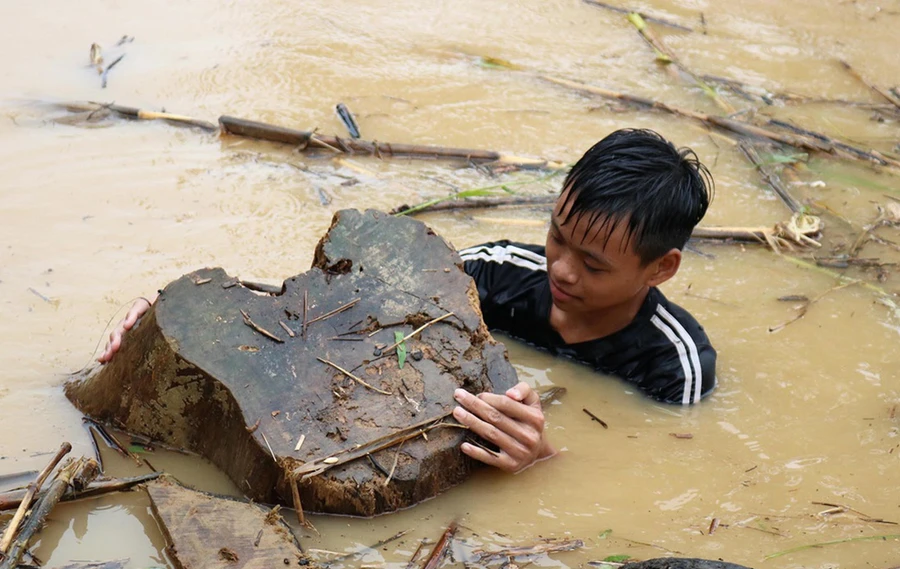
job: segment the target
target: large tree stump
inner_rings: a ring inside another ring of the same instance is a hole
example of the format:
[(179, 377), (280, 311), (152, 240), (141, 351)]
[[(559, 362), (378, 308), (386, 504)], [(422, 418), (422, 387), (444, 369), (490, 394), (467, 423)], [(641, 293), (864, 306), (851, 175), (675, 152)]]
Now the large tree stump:
[[(312, 270), (286, 280), (280, 293), (262, 294), (238, 283), (221, 269), (201, 269), (169, 284), (135, 330), (128, 333), (115, 359), (88, 378), (70, 381), (65, 393), (83, 413), (169, 445), (193, 451), (210, 459), (254, 500), (292, 504), (292, 472), (303, 465), (451, 412), (454, 406), (453, 391), (460, 386), (472, 392), (505, 390), (517, 381), (503, 346), (494, 341), (482, 321), (477, 292), (455, 251), (421, 222), (370, 211), (343, 210), (335, 215), (331, 229), (318, 245)], [(458, 428), (436, 428), (426, 435), (335, 467), (298, 483), (302, 506), (311, 511), (370, 516), (409, 506), (463, 481), (475, 465), (458, 449), (467, 432)], [(383, 350), (395, 341), (395, 333), (407, 334), (449, 312), (454, 313), (405, 342), (408, 356), (401, 370), (395, 350)], [(379, 391), (367, 387), (319, 359), (331, 361)], [(321, 320), (315, 319), (356, 300), (350, 308)]]

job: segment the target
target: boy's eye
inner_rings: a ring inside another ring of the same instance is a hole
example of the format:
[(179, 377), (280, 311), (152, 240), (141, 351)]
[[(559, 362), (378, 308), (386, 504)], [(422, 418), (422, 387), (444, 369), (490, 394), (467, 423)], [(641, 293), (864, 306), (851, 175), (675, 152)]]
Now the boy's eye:
[(584, 265), (586, 269), (589, 273), (595, 274), (605, 272), (607, 271), (607, 269), (603, 267), (597, 267), (593, 266), (587, 262), (585, 262)]

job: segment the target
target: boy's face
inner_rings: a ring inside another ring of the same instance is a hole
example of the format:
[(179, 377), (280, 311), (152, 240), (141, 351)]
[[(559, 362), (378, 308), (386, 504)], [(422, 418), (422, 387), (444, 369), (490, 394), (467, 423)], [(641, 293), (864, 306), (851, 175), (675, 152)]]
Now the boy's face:
[(644, 265), (627, 238), (627, 223), (619, 222), (611, 234), (600, 218), (592, 227), (589, 214), (574, 217), (564, 224), (571, 204), (564, 206), (568, 190), (560, 196), (554, 209), (546, 244), (547, 268), (554, 305), (563, 312), (588, 313), (613, 309), (642, 301), (648, 287), (657, 285), (674, 275), (680, 263), (680, 251), (674, 249), (662, 257)]

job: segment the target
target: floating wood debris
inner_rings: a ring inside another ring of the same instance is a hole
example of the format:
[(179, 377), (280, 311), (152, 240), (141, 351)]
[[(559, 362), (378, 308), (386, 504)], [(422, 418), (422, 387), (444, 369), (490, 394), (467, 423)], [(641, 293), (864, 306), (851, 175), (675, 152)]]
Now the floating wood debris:
[[(14, 569), (19, 563), (31, 540), (43, 525), (50, 513), (62, 497), (68, 487), (74, 483), (81, 485), (89, 483), (99, 472), (99, 465), (92, 459), (79, 458), (68, 462), (60, 471), (47, 490), (35, 504), (31, 514), (19, 531), (18, 525), (22, 519), (15, 519), (9, 525), (1, 545), (6, 556), (0, 563), (0, 569)], [(6, 538), (15, 534), (15, 538), (8, 543)], [(27, 502), (23, 501), (22, 506)]]
[[(70, 443), (64, 442), (51, 460), (28, 487), (26, 493), (19, 506), (13, 518), (9, 523), (0, 541), (0, 554), (7, 554), (17, 531), (22, 521), (48, 476), (59, 463), (65, 455), (69, 453), (72, 448)], [(14, 568), (15, 563), (11, 564)]]
[(141, 109), (114, 104), (107, 104), (91, 102), (69, 102), (58, 105), (67, 110), (75, 112), (92, 112), (107, 111), (126, 118), (141, 120), (162, 120), (176, 125), (197, 127), (210, 132), (218, 132), (218, 127), (213, 123), (187, 116)]
[(582, 408), (583, 412), (589, 416), (592, 420), (600, 424), (604, 429), (609, 429), (608, 424), (586, 408)]
[(452, 521), (448, 526), (432, 550), (429, 556), (421, 569), (437, 569), (440, 565), (443, 559), (448, 552), (453, 539), (458, 529), (457, 521)]
[(550, 553), (566, 552), (576, 550), (585, 546), (583, 540), (577, 539), (548, 539), (532, 545), (507, 548), (494, 551), (480, 550), (476, 550), (472, 552), (476, 563), (488, 562), (505, 558), (516, 558), (543, 555)]
[(346, 139), (337, 136), (321, 135), (311, 131), (304, 131), (228, 116), (221, 116), (218, 121), (224, 133), (293, 145), (302, 151), (318, 148), (325, 148), (336, 153), (347, 154), (362, 154), (380, 158), (395, 157), (430, 159), (455, 159), (476, 163), (489, 163), (495, 165), (511, 165), (525, 169), (561, 169), (565, 167), (563, 163), (540, 159), (525, 158), (487, 150), (369, 141), (354, 138)]

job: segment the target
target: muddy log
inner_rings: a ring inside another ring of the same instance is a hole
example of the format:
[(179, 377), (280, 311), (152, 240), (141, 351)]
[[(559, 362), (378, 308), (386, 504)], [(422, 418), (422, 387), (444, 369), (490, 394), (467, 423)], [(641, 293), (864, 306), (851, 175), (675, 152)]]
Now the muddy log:
[[(66, 387), (67, 396), (85, 414), (171, 446), (195, 452), (217, 464), (252, 500), (293, 505), (291, 483), (303, 465), (343, 453), (432, 419), (444, 418), (454, 407), (453, 389), (504, 391), (517, 382), (503, 345), (495, 342), (482, 321), (477, 292), (456, 252), (421, 222), (373, 211), (344, 210), (336, 214), (331, 228), (318, 245), (311, 271), (285, 280), (280, 293), (264, 294), (249, 289), (220, 269), (200, 269), (169, 284), (137, 328), (128, 334), (116, 359), (86, 378), (74, 378)], [(301, 505), (308, 511), (369, 516), (410, 506), (465, 480), (475, 464), (458, 450), (466, 431), (444, 425), (397, 446), (390, 446), (298, 482)], [(404, 343), (408, 356), (401, 369), (397, 349), (387, 349), (398, 339), (443, 316)], [(389, 484), (385, 474), (397, 462)]]
[(267, 569), (302, 565), (312, 569), (317, 567), (303, 553), (295, 537), (276, 510), (248, 502), (187, 489), (165, 477), (147, 486), (153, 512), (167, 540), (166, 552), (176, 569), (201, 569), (232, 568)]

